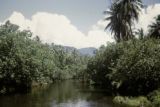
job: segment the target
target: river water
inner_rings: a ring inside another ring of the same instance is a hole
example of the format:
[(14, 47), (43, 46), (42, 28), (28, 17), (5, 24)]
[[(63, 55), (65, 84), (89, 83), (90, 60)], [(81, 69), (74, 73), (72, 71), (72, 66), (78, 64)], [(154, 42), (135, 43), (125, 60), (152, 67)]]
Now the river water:
[(38, 89), (38, 88), (33, 90), (32, 92), (25, 94), (19, 94), (4, 96), (0, 96), (0, 107), (117, 107), (112, 103), (112, 99), (111, 97), (107, 97), (105, 90), (106, 89), (95, 89), (92, 87), (88, 85), (78, 81), (70, 80), (66, 80), (68, 81), (57, 82), (52, 85)]

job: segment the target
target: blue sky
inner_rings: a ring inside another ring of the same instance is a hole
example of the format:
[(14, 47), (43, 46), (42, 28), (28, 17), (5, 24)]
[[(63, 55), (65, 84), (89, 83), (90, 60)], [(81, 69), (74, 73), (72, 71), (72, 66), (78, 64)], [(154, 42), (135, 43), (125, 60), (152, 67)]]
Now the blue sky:
[[(30, 29), (35, 35), (39, 35), (43, 41), (51, 43), (52, 42), (59, 44), (77, 47), (77, 48), (93, 46), (91, 47), (98, 47), (103, 44), (106, 44), (107, 41), (114, 41), (110, 34), (110, 32), (104, 32), (104, 27), (106, 26), (107, 22), (102, 21), (104, 17), (103, 11), (107, 9), (110, 5), (110, 0), (0, 0), (0, 23), (2, 23), (6, 20), (11, 20), (11, 22), (18, 25), (23, 29), (30, 28)], [(148, 7), (147, 10), (148, 12), (142, 14), (140, 19), (141, 19), (140, 25), (144, 27), (144, 29), (148, 29), (146, 27), (149, 22), (154, 17), (159, 13), (158, 10), (160, 6), (160, 5), (157, 5), (160, 1), (160, 0), (143, 0), (144, 4), (150, 5), (155, 4), (157, 4), (154, 9), (152, 5), (152, 7)], [(147, 16), (149, 21), (144, 22), (146, 19)]]
[(107, 3), (107, 0), (0, 0), (0, 19), (1, 21), (8, 17), (9, 15), (13, 13), (13, 11), (17, 11), (23, 13), (24, 16), (28, 18), (29, 18), (34, 14), (37, 12), (46, 12), (62, 14), (68, 17), (72, 22), (74, 24), (80, 29), (84, 31), (87, 31), (91, 25), (98, 21), (101, 18), (103, 18), (103, 11), (107, 8), (110, 3), (109, 0), (108, 1)]
[[(34, 14), (37, 12), (46, 12), (62, 14), (68, 17), (72, 22), (75, 25), (80, 29), (85, 32), (90, 28), (90, 26), (94, 24), (98, 20), (104, 16), (102, 12), (108, 8), (110, 4), (110, 0), (0, 0), (0, 21), (2, 21), (15, 11), (21, 12), (25, 17), (29, 18)], [(157, 2), (160, 2), (160, 0), (144, 0), (144, 1), (145, 4), (149, 4)]]

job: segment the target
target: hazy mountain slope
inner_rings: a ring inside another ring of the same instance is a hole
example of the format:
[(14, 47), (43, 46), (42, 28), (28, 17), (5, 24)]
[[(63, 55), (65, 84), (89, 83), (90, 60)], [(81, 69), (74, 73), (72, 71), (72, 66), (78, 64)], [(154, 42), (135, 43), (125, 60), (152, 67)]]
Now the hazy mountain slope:
[(95, 51), (98, 50), (96, 48), (92, 47), (86, 47), (88, 48), (84, 48), (78, 49), (79, 52), (84, 55), (88, 55), (93, 56)]

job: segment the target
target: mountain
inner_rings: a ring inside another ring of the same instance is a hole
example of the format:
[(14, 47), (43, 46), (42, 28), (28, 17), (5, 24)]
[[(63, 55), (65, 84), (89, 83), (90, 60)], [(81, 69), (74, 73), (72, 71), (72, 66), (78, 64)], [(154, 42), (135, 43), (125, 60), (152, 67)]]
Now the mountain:
[(64, 49), (69, 52), (73, 52), (74, 50), (78, 51), (75, 47), (67, 46), (63, 46)]
[(94, 55), (94, 53), (97, 49), (93, 47), (89, 47), (77, 49), (74, 47), (67, 46), (63, 46), (66, 51), (71, 52), (75, 50), (76, 51), (83, 55), (87, 55), (92, 56)]
[(89, 47), (85, 48), (78, 49), (78, 50), (82, 55), (86, 55), (93, 56), (95, 52), (97, 49), (93, 47)]

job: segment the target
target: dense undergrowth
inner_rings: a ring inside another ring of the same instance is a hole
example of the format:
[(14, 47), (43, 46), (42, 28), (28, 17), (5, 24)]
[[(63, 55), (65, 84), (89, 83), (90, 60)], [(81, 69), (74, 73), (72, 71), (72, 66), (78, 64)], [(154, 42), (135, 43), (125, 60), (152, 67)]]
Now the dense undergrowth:
[(123, 95), (134, 95), (132, 96), (139, 95), (145, 95), (151, 92), (159, 87), (160, 83), (160, 41), (156, 39), (151, 39), (145, 38), (147, 39), (139, 40), (137, 39), (124, 42), (107, 44), (109, 45), (106, 47), (101, 47), (97, 53), (96, 56), (91, 59), (88, 64), (87, 71), (90, 76), (90, 79), (96, 84), (102, 84), (108, 87), (109, 90), (115, 91), (122, 94)]
[[(96, 56), (91, 59), (88, 63), (87, 70), (87, 72), (91, 81), (93, 84), (97, 84), (103, 86), (105, 86), (109, 93), (114, 93), (112, 94), (117, 95), (128, 96), (128, 102), (124, 100), (124, 102), (126, 105), (130, 103), (134, 103), (135, 101), (140, 101), (139, 97), (131, 99), (130, 100), (129, 96), (146, 96), (146, 100), (148, 98), (152, 103), (155, 107), (159, 107), (160, 102), (159, 98), (160, 94), (159, 91), (153, 91), (156, 90), (160, 87), (160, 39), (148, 38), (141, 39), (143, 40), (135, 39), (118, 43), (113, 43), (109, 44), (105, 47), (106, 46), (103, 46), (97, 51)], [(124, 96), (120, 98), (124, 99)], [(136, 103), (139, 104), (138, 102)]]
[(23, 31), (17, 30), (20, 28), (16, 25), (12, 24), (8, 21), (4, 25), (0, 26), (0, 93), (4, 94), (9, 93), (24, 91), (26, 91), (30, 90), (33, 85), (46, 84), (51, 83), (56, 80), (59, 80), (73, 78), (83, 78), (84, 72), (88, 58), (87, 56), (83, 56), (79, 54), (76, 50), (72, 50), (72, 51), (65, 49), (64, 47), (52, 44), (51, 45), (42, 43), (39, 38), (40, 37), (32, 37), (32, 33), (29, 31)]

